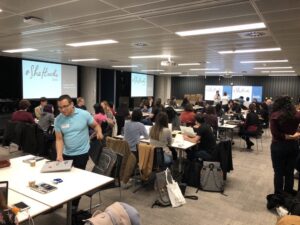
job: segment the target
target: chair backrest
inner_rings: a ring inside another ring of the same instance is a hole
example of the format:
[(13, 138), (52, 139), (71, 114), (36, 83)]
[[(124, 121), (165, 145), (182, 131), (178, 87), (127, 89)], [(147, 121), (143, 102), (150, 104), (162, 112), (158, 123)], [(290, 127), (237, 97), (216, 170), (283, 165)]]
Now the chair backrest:
[(104, 147), (102, 150), (101, 154), (97, 163), (94, 167), (92, 171), (99, 174), (109, 176), (111, 176), (113, 168), (114, 167), (116, 162), (117, 162), (117, 154), (112, 150), (108, 148)]
[(116, 162), (113, 168), (110, 176), (114, 178), (116, 182), (117, 181), (118, 182), (118, 186), (121, 186), (121, 169), (123, 157), (124, 156), (118, 153), (116, 153), (117, 157)]

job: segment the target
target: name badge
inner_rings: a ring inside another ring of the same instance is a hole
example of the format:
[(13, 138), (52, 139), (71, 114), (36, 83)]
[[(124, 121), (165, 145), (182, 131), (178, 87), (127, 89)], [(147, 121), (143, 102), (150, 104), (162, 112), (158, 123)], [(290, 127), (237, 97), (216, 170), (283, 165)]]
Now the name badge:
[(70, 126), (70, 124), (62, 124), (61, 127), (63, 129), (69, 128)]

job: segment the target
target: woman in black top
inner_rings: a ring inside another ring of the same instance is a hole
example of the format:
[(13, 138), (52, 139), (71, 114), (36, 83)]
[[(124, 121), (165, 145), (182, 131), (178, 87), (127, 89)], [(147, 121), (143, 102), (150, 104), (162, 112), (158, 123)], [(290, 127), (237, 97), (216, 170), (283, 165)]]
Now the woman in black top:
[(241, 138), (245, 140), (247, 145), (247, 149), (251, 150), (251, 146), (255, 145), (254, 144), (251, 140), (250, 142), (250, 137), (256, 136), (260, 131), (260, 122), (258, 116), (255, 112), (256, 107), (255, 104), (251, 103), (249, 106), (249, 111), (246, 118), (245, 122), (241, 128), (239, 134), (241, 137)]

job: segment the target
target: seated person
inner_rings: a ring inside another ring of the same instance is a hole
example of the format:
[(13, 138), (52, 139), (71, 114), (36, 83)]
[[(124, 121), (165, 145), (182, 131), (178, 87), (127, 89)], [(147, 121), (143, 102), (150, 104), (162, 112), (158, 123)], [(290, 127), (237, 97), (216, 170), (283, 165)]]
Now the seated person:
[(48, 105), (44, 106), (43, 111), (40, 116), (40, 118), (38, 122), (38, 125), (44, 130), (42, 131), (47, 131), (50, 126), (54, 124), (54, 120), (53, 107), (51, 104), (46, 104)]
[(185, 108), (186, 105), (190, 104), (188, 97), (184, 97), (183, 102), (182, 100), (181, 107), (184, 108)]
[(144, 125), (140, 122), (142, 119), (142, 113), (139, 108), (138, 109), (134, 109), (131, 116), (131, 120), (129, 120), (125, 121), (124, 130), (124, 138), (128, 143), (132, 152), (136, 154), (137, 149), (136, 148), (137, 145), (140, 141), (140, 136), (142, 136), (146, 139), (149, 139), (149, 136)]
[(202, 160), (207, 161), (213, 160), (212, 155), (216, 148), (216, 140), (211, 128), (205, 121), (204, 117), (199, 114), (197, 114), (196, 119), (196, 123), (194, 127), (195, 128), (196, 136), (194, 137), (190, 137), (186, 135), (183, 135), (184, 140), (189, 141), (195, 143), (197, 143), (196, 149), (191, 150), (187, 151), (188, 156), (187, 157), (191, 160), (197, 159), (201, 158)]
[(46, 98), (45, 97), (41, 97), (43, 98), (40, 98), (40, 105), (34, 108), (34, 113), (36, 118), (39, 119), (40, 119), (41, 113), (43, 112), (43, 108), (47, 105), (48, 102)]
[(147, 113), (151, 113), (152, 109), (150, 106), (150, 104), (148, 100), (146, 100), (148, 99), (144, 100), (141, 108), (141, 111)]
[(28, 100), (22, 99), (19, 103), (19, 110), (13, 113), (12, 116), (11, 120), (15, 122), (22, 122), (35, 123), (33, 116), (30, 112), (27, 112), (27, 111), (31, 104), (30, 103)]
[(216, 135), (218, 128), (218, 118), (216, 114), (215, 109), (213, 106), (208, 106), (205, 113), (203, 115), (204, 118), (206, 123), (212, 127), (215, 134)]
[(84, 98), (80, 97), (78, 97), (76, 103), (78, 103), (74, 106), (77, 108), (79, 108), (83, 110), (87, 110), (86, 105), (85, 107), (85, 102)]
[(165, 110), (168, 116), (168, 120), (172, 125), (172, 129), (175, 130), (180, 130), (180, 121), (178, 116), (176, 112), (173, 107), (169, 107), (171, 106), (167, 107), (166, 108)]
[(169, 165), (172, 161), (172, 153), (168, 146), (172, 144), (172, 135), (171, 131), (168, 127), (168, 117), (166, 113), (165, 112), (161, 112), (156, 116), (155, 125), (151, 127), (149, 137), (150, 135), (150, 144), (156, 147), (162, 147), (164, 152), (164, 163)]
[(164, 111), (165, 109), (161, 102), (162, 102), (161, 98), (157, 98), (153, 107), (152, 108), (152, 115), (151, 119), (153, 123), (155, 120), (156, 115), (159, 114), (159, 113)]
[(239, 103), (232, 101), (234, 100), (229, 100), (228, 104), (228, 108), (227, 113), (232, 114), (237, 113), (241, 113), (241, 108)]
[(246, 118), (245, 122), (241, 128), (240, 129), (239, 136), (240, 134), (241, 138), (245, 140), (247, 145), (247, 149), (251, 149), (251, 145), (252, 147), (254, 144), (250, 139), (249, 137), (258, 135), (259, 130), (259, 126), (260, 122), (258, 116), (255, 112), (256, 107), (255, 104), (251, 103), (249, 106), (249, 111)]
[(183, 123), (190, 125), (193, 125), (195, 122), (195, 115), (194, 110), (191, 104), (187, 104), (184, 109), (185, 110), (181, 113), (180, 117), (180, 121), (183, 125)]

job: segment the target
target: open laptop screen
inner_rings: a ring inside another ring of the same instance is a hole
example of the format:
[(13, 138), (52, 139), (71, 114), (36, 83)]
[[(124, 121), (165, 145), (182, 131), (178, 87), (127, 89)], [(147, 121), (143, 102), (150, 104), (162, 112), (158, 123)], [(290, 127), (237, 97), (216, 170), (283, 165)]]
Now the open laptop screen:
[(2, 205), (7, 205), (8, 203), (8, 181), (0, 181), (0, 199), (3, 200), (4, 200), (4, 204)]

